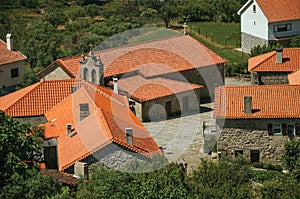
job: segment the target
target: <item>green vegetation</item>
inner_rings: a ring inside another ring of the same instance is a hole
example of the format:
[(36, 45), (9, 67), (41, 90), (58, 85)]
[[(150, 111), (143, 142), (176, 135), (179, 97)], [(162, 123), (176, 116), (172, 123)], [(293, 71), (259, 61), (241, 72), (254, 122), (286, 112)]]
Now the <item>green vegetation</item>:
[(188, 24), (190, 28), (200, 35), (208, 41), (218, 46), (225, 48), (235, 48), (240, 47), (240, 23), (235, 23), (215, 22), (192, 22)]

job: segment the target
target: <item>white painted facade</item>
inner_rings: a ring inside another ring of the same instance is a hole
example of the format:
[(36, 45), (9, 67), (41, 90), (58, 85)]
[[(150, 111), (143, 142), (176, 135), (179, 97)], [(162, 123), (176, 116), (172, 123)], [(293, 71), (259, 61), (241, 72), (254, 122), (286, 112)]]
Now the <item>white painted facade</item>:
[[(5, 64), (0, 66), (0, 88), (4, 88), (8, 87), (13, 86), (20, 83), (20, 82), (25, 70), (25, 60), (20, 60), (22, 61), (12, 62), (14, 63)], [(12, 77), (12, 71), (10, 71), (15, 69), (19, 70), (18, 71), (18, 76), (16, 77)]]
[[(284, 38), (292, 37), (295, 36), (300, 35), (300, 19), (285, 21), (274, 22), (270, 23), (267, 17), (264, 13), (262, 8), (257, 4), (256, 0), (249, 0), (238, 12), (239, 15), (241, 15), (241, 21), (242, 47), (245, 52), (249, 51), (253, 46), (260, 44), (262, 45), (267, 43), (273, 41)], [(276, 10), (273, 11), (276, 12)]]
[[(268, 34), (269, 36), (268, 27), (268, 21), (266, 17), (261, 9), (254, 0), (252, 0), (250, 4), (246, 3), (244, 7), (237, 13), (242, 15), (241, 16), (241, 32), (242, 32), (258, 37), (263, 39), (268, 40)], [(255, 6), (255, 11), (253, 10), (253, 6)]]

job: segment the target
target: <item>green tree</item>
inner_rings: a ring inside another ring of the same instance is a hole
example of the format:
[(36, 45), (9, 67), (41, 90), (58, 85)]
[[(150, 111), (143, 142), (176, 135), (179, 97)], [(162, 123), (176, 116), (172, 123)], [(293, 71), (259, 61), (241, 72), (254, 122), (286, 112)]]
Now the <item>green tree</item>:
[(291, 41), (291, 47), (295, 48), (299, 48), (300, 46), (300, 36), (298, 36), (294, 37)]
[(7, 116), (4, 112), (0, 110), (0, 187), (4, 186), (10, 179), (13, 174), (17, 174), (21, 175), (25, 173), (27, 169), (35, 168), (34, 162), (41, 161), (41, 140), (37, 137), (41, 135), (41, 131), (38, 129), (32, 131), (29, 124), (21, 123), (11, 117)]
[(22, 77), (21, 78), (20, 87), (19, 85), (18, 89), (24, 88), (37, 82), (40, 80), (39, 76), (35, 75), (42, 69), (38, 67), (36, 67), (32, 68), (28, 66), (26, 66), (25, 69), (25, 71)]
[(165, 23), (165, 27), (168, 28), (170, 25), (170, 21), (176, 17), (180, 16), (179, 15), (179, 11), (178, 8), (176, 4), (176, 2), (170, 1), (171, 2), (167, 1), (169, 2), (164, 3), (161, 8), (159, 14), (161, 18), (164, 22)]
[(291, 141), (286, 143), (284, 151), (283, 161), (287, 168), (298, 181), (300, 182), (300, 140), (293, 140)]

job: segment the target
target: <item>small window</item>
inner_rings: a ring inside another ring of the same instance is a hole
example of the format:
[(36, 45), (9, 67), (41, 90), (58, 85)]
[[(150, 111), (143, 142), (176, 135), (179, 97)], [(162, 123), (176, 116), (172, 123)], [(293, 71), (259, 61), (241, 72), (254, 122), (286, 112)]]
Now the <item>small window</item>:
[(273, 27), (274, 32), (278, 32), (291, 31), (292, 29), (292, 25), (290, 24), (282, 24), (278, 25), (274, 25), (274, 29)]
[(250, 159), (251, 163), (258, 162), (259, 162), (260, 157), (259, 150), (250, 150)]
[(91, 73), (91, 77), (92, 83), (96, 83), (96, 71), (93, 69)]
[(15, 69), (11, 69), (11, 78), (15, 78), (19, 76), (18, 68), (13, 68)]
[(281, 135), (282, 133), (282, 128), (280, 123), (276, 123), (274, 124), (273, 125), (273, 135)]
[(243, 150), (235, 150), (235, 157), (242, 156), (243, 156)]
[(253, 12), (256, 13), (256, 5), (253, 5)]
[(86, 80), (87, 80), (88, 76), (88, 69), (86, 68), (84, 68), (83, 73), (83, 79)]
[(83, 103), (85, 104), (80, 104), (80, 121), (81, 121), (87, 117), (89, 116), (89, 107), (88, 103)]

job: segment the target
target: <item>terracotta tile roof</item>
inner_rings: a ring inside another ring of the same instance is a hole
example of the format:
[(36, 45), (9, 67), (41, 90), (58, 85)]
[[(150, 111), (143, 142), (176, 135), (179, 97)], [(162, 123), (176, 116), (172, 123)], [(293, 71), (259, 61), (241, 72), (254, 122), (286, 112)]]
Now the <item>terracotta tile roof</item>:
[(0, 40), (0, 66), (6, 64), (23, 60), (26, 60), (27, 58), (27, 57), (18, 51), (11, 51), (7, 49), (7, 44), (2, 40)]
[[(234, 86), (220, 87), (216, 88), (215, 95), (214, 113), (214, 117), (219, 118), (237, 119), (242, 118), (300, 118), (300, 108), (299, 104), (300, 100), (300, 86), (290, 85), (266, 85), (262, 86)], [(247, 114), (243, 112), (244, 108), (244, 96), (252, 96), (252, 107), (253, 113)]]
[(292, 73), (288, 75), (289, 84), (292, 85), (300, 85), (300, 70), (297, 71)]
[(133, 76), (126, 78), (122, 78), (118, 81), (118, 85), (121, 91), (122, 90), (123, 90), (129, 94), (132, 99), (134, 99), (139, 102), (142, 102), (171, 95), (192, 90), (201, 88), (202, 86), (185, 82), (172, 80), (164, 78), (156, 78), (146, 79), (142, 77), (137, 75), (138, 76)]
[(276, 64), (276, 51), (273, 51), (265, 54), (250, 58), (248, 61), (248, 71), (253, 72), (292, 72), (296, 71), (300, 69), (300, 48), (284, 48), (282, 54), (283, 59), (283, 63), (280, 63)]
[[(102, 62), (105, 68), (104, 76), (109, 77), (114, 75), (121, 74), (134, 70), (139, 66), (146, 67), (151, 67), (155, 64), (157, 66), (161, 64), (168, 66), (175, 70), (187, 70), (187, 69), (213, 65), (227, 62), (222, 58), (202, 44), (192, 37), (185, 35), (181, 35), (164, 39), (120, 47), (95, 52), (95, 56), (100, 56)], [(80, 70), (80, 64), (79, 62), (81, 55), (78, 55), (73, 57), (67, 57), (56, 61), (64, 70), (70, 73), (70, 77), (77, 77)], [(43, 72), (54, 66), (53, 64), (52, 64), (38, 74), (42, 75)], [(180, 62), (177, 63), (171, 59), (174, 59)], [(160, 73), (166, 71), (158, 71), (158, 75)], [(150, 73), (153, 75), (154, 71)]]
[(275, 22), (293, 20), (300, 19), (300, 1), (298, 0), (256, 0), (257, 3), (267, 18), (269, 22)]
[[(72, 87), (76, 87), (79, 88), (83, 86), (93, 90), (98, 90), (103, 93), (110, 94), (113, 92), (112, 90), (101, 86), (97, 86), (80, 79), (69, 79), (65, 80), (57, 80), (41, 81), (35, 84), (20, 90), (4, 96), (0, 98), (0, 109), (4, 111), (7, 114), (13, 117), (22, 117), (37, 116), (41, 116), (72, 93)], [(126, 103), (120, 97), (116, 96), (116, 100)]]
[[(58, 147), (58, 157), (59, 171), (62, 171), (73, 165), (77, 161), (79, 161), (110, 144), (111, 143), (115, 143), (132, 151), (150, 158), (155, 154), (162, 154), (159, 148), (140, 121), (138, 120), (130, 110), (129, 107), (111, 99), (92, 90), (83, 87), (68, 97), (62, 102), (46, 113), (46, 117), (49, 122), (45, 124), (45, 134), (46, 138), (50, 138), (57, 137)], [(89, 116), (80, 121), (79, 116), (79, 104), (88, 102), (89, 108)], [(125, 128), (133, 128), (133, 145), (127, 144), (125, 138)], [(67, 134), (66, 124), (72, 124), (73, 129), (70, 135)], [(70, 137), (71, 134), (77, 132), (77, 134)]]

